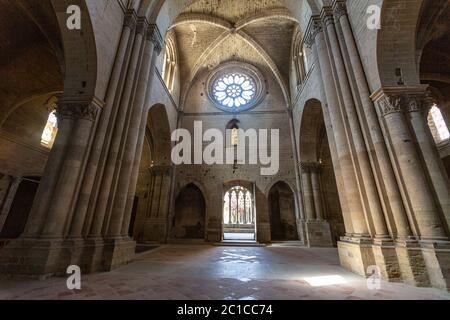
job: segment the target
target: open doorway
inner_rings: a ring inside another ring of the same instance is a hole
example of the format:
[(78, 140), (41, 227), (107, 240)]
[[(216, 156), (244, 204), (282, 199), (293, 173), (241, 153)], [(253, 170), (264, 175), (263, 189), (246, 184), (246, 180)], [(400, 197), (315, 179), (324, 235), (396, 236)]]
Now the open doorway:
[(223, 211), (223, 221), (224, 225), (223, 232), (223, 241), (256, 241), (256, 221), (253, 196), (249, 190), (241, 186), (234, 186), (225, 193)]

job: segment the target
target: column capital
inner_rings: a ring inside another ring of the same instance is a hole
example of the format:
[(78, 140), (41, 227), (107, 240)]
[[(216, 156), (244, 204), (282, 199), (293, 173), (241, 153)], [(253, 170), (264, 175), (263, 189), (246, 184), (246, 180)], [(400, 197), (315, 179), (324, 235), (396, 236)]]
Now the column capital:
[(385, 116), (392, 113), (399, 113), (403, 111), (404, 99), (403, 95), (385, 94), (378, 100), (377, 101), (378, 106), (380, 110), (381, 116)]
[(305, 42), (310, 49), (313, 45), (315, 41), (316, 36), (321, 32), (323, 32), (323, 27), (322, 22), (319, 16), (312, 16), (307, 29), (305, 38)]
[(339, 21), (342, 16), (347, 15), (347, 11), (346, 2), (345, 0), (335, 0), (333, 4), (333, 9), (336, 21)]
[(148, 28), (147, 36), (147, 40), (153, 42), (155, 50), (159, 56), (160, 52), (161, 54), (163, 43), (163, 39), (160, 31), (157, 25), (155, 24), (150, 24)]
[(172, 172), (173, 168), (173, 166), (169, 165), (153, 165), (153, 166), (149, 168), (150, 172), (150, 173), (155, 174), (169, 174)]
[(97, 116), (100, 111), (102, 107), (101, 103), (95, 99), (90, 101), (74, 100), (67, 100), (63, 98), (58, 101), (58, 105), (56, 109), (56, 115), (58, 120), (67, 119), (71, 119), (76, 120), (81, 119), (88, 120), (94, 122), (97, 118)]
[(302, 170), (302, 173), (321, 173), (322, 167), (323, 166), (319, 163), (313, 162), (301, 162), (299, 165)]
[(382, 116), (385, 116), (392, 113), (415, 112), (421, 112), (424, 110), (424, 106), (429, 103), (430, 100), (428, 91), (426, 90), (428, 86), (418, 85), (420, 86), (385, 87), (381, 88), (372, 94), (371, 98), (378, 107)]
[(146, 18), (144, 17), (139, 17), (137, 21), (136, 29), (136, 33), (139, 34), (143, 35), (146, 33), (149, 26), (149, 24)]
[(124, 21), (124, 26), (127, 27), (132, 30), (135, 28), (137, 21), (137, 16), (135, 11), (131, 9), (130, 9), (126, 11)]
[(331, 24), (334, 24), (335, 21), (333, 13), (333, 8), (330, 6), (324, 6), (321, 12), (321, 15), (320, 15), (323, 22), (326, 27)]

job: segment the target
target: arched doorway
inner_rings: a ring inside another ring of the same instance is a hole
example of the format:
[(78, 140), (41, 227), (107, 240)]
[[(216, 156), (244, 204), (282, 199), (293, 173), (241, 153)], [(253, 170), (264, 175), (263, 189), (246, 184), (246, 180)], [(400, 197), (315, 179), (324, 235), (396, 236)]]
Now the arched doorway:
[(225, 193), (223, 209), (223, 221), (224, 225), (223, 232), (223, 240), (228, 241), (256, 241), (256, 220), (254, 206), (253, 195), (247, 188), (240, 186), (234, 186)]
[(345, 228), (340, 198), (339, 199), (338, 187), (339, 183), (337, 169), (332, 160), (332, 156), (333, 140), (329, 140), (327, 133), (321, 101), (314, 99), (310, 99), (306, 104), (303, 112), (300, 130), (300, 160), (302, 168), (301, 178), (302, 182), (303, 206), (305, 212), (307, 235), (310, 246), (323, 246), (336, 245), (341, 236), (345, 236)]
[(269, 194), (269, 208), (271, 232), (271, 241), (286, 241), (299, 240), (295, 211), (295, 200), (293, 192), (285, 182), (280, 181), (271, 188)]
[(189, 184), (188, 186), (184, 187), (177, 197), (175, 203), (175, 214), (172, 225), (172, 238), (177, 239), (205, 239), (206, 207), (204, 198), (200, 189), (195, 184)]
[(37, 190), (40, 181), (40, 177), (26, 177), (21, 179), (9, 211), (5, 222), (0, 234), (0, 239), (16, 239), (22, 234), (25, 228)]

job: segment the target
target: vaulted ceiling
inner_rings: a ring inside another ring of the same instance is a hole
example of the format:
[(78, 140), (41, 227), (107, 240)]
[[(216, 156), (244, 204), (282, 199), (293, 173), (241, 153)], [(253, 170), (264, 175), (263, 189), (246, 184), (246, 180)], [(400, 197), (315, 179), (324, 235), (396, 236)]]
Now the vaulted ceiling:
[(223, 62), (234, 60), (242, 61), (259, 66), (264, 66), (278, 82), (284, 95), (288, 100), (289, 64), (293, 34), (297, 22), (288, 10), (283, 7), (280, 0), (262, 0), (252, 1), (230, 0), (200, 0), (189, 6), (177, 17), (171, 29), (174, 31), (178, 49), (180, 72), (180, 78), (182, 85), (182, 96), (186, 94), (190, 85), (197, 75), (206, 69), (211, 70)]
[(450, 1), (446, 0), (437, 0), (433, 1), (424, 2), (420, 20), (417, 45), (421, 51), (420, 68), (421, 78), (422, 82), (432, 85), (434, 88), (439, 90), (439, 94), (444, 96), (447, 101), (450, 97), (450, 38), (448, 32), (450, 29)]
[[(63, 90), (63, 50), (59, 28), (53, 8), (49, 0), (17, 0), (13, 1), (7, 0), (0, 0), (0, 75), (0, 122), (1, 132), (13, 134), (23, 140), (39, 145), (39, 136), (42, 131), (48, 112), (44, 104), (52, 95)], [(19, 128), (27, 126), (29, 130), (36, 131), (32, 133), (12, 129), (11, 122)], [(25, 109), (29, 111), (33, 109), (31, 113), (23, 115)]]

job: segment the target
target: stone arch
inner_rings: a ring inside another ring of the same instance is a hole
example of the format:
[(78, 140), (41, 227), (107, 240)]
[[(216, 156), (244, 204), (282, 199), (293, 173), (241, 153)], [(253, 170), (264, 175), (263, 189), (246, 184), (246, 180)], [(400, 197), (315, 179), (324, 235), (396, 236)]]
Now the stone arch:
[[(61, 35), (64, 53), (64, 94), (68, 96), (80, 96), (90, 98), (96, 95), (97, 67), (97, 51), (95, 37), (89, 9), (85, 0), (50, 0), (56, 14)], [(81, 17), (82, 31), (74, 30), (69, 30), (66, 25), (68, 16), (66, 11), (70, 5), (78, 5), (81, 10)]]
[[(342, 211), (340, 197), (346, 191), (338, 189), (339, 183), (337, 179), (335, 163), (333, 161), (331, 139), (329, 139), (324, 117), (323, 107), (321, 102), (317, 99), (312, 98), (306, 102), (303, 110), (300, 127), (299, 148), (299, 159), (301, 167), (302, 203), (307, 221), (326, 221), (331, 226), (331, 235), (335, 244), (339, 241), (340, 237), (345, 235), (345, 226)], [(309, 236), (310, 245), (314, 240)], [(320, 242), (316, 245), (322, 245)]]
[(303, 162), (319, 162), (319, 152), (318, 148), (322, 131), (324, 127), (324, 120), (321, 102), (316, 99), (310, 99), (305, 104), (302, 115), (300, 129), (299, 147), (300, 161)]
[(151, 134), (152, 139), (153, 143), (154, 165), (171, 165), (171, 133), (169, 120), (165, 105), (161, 104), (155, 104), (149, 109), (148, 116), (148, 129)]
[(180, 190), (175, 200), (175, 213), (173, 217), (171, 228), (171, 237), (174, 239), (205, 239), (206, 235), (207, 216), (206, 211), (206, 200), (200, 188), (194, 183), (189, 183)]
[(6, 215), (6, 219), (0, 226), (0, 239), (5, 239), (10, 240), (19, 238), (24, 231), (32, 206), (41, 178), (40, 176), (24, 176), (16, 179), (11, 185), (9, 189), (14, 189), (14, 193), (13, 197), (8, 205), (8, 208), (4, 207), (2, 209), (8, 211), (0, 213)]
[[(383, 1), (381, 16), (381, 28), (378, 32), (377, 37), (377, 61), (379, 78), (378, 82), (378, 86), (396, 86), (402, 82), (409, 85), (414, 85), (420, 83), (417, 61), (417, 44), (416, 37), (419, 17), (423, 2), (423, 0), (414, 0), (406, 2), (389, 0), (391, 1)], [(395, 70), (399, 68), (402, 68), (402, 76), (398, 75)]]
[(270, 189), (268, 195), (268, 204), (270, 220), (271, 234), (271, 240), (274, 241), (299, 240), (299, 236), (297, 228), (297, 222), (295, 210), (295, 194), (289, 184), (283, 181), (277, 181)]

